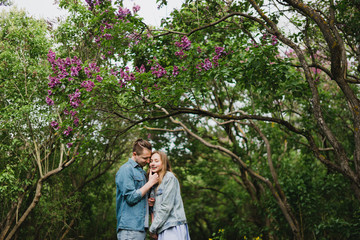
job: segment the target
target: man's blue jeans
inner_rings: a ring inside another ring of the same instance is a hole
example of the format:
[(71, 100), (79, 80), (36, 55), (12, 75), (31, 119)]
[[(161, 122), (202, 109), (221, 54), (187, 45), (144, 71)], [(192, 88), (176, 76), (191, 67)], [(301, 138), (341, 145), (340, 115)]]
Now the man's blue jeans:
[(127, 230), (120, 230), (117, 234), (117, 239), (120, 240), (145, 240), (146, 234), (146, 232), (137, 231)]

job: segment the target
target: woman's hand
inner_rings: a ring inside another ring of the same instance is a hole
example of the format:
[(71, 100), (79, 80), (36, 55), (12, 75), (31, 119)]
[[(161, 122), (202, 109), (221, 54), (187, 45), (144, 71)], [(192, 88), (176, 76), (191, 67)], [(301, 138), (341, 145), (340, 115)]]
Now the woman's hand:
[(150, 231), (150, 237), (153, 239), (158, 239), (158, 235), (155, 233), (151, 233)]
[(151, 197), (149, 198), (148, 199), (148, 204), (150, 207), (154, 206), (155, 200), (155, 198)]

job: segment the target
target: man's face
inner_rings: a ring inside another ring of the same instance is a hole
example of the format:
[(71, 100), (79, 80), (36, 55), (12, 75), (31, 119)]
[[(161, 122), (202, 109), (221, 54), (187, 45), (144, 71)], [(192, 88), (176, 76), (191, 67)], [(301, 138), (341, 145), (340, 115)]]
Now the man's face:
[(143, 150), (141, 154), (139, 155), (136, 154), (136, 152), (133, 152), (133, 160), (138, 163), (141, 167), (143, 167), (150, 162), (151, 155), (151, 151), (149, 149), (143, 148)]

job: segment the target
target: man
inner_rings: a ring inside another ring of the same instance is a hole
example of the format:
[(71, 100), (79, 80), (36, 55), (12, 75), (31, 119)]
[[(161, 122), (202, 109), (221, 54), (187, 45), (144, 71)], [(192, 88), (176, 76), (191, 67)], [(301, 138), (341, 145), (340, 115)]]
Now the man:
[(152, 147), (148, 141), (141, 139), (139, 139), (134, 142), (133, 149), (132, 158), (129, 158), (128, 162), (121, 166), (117, 173), (115, 178), (116, 186), (116, 204), (117, 226), (117, 236), (118, 240), (144, 240), (146, 236), (146, 230), (149, 226), (149, 215), (147, 199), (147, 193), (151, 188), (155, 184), (158, 182), (158, 174), (150, 172), (149, 180), (146, 183), (146, 174), (143, 167), (150, 162)]

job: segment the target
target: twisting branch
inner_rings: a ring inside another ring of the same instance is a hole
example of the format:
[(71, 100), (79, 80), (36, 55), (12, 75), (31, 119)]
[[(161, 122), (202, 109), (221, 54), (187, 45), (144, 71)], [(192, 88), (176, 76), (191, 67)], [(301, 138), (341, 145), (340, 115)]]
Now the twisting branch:
[[(241, 158), (231, 151), (221, 146), (212, 144), (208, 142), (204, 139), (190, 130), (187, 126), (180, 121), (176, 120), (172, 117), (169, 117), (172, 122), (179, 125), (191, 136), (198, 140), (203, 144), (208, 147), (218, 150), (226, 154), (237, 161), (241, 167), (247, 171), (251, 176), (263, 182), (267, 185), (278, 204), (281, 210), (288, 222), (293, 232), (297, 240), (298, 238), (299, 228), (297, 222), (292, 217), (292, 213), (289, 213), (288, 208), (285, 204), (283, 200), (280, 196), (278, 191), (274, 188), (273, 183), (250, 168), (243, 162)], [(168, 111), (164, 108), (157, 104), (154, 105), (161, 110), (168, 115), (169, 115)], [(150, 102), (147, 98), (144, 98), (145, 101)]]
[(184, 35), (189, 36), (198, 31), (214, 26), (222, 22), (231, 17), (236, 16), (242, 16), (252, 20), (258, 23), (264, 27), (270, 32), (274, 32), (269, 28), (268, 28), (266, 24), (261, 20), (260, 19), (250, 15), (240, 12), (233, 12), (223, 17), (218, 20), (211, 23), (194, 29), (187, 33), (177, 31), (166, 29), (160, 29), (154, 30), (152, 31), (163, 32), (165, 33), (159, 34), (154, 36), (155, 38), (167, 35), (172, 34)]
[(55, 169), (52, 170), (41, 176), (40, 177), (37, 182), (35, 194), (31, 203), (25, 211), (17, 222), (16, 222), (11, 231), (6, 237), (6, 235), (2, 236), (6, 240), (11, 240), (14, 235), (19, 228), (20, 226), (25, 220), (38, 203), (41, 197), (41, 192), (43, 184), (47, 179), (60, 172), (64, 169), (69, 166), (74, 162), (76, 158), (75, 157), (79, 147), (80, 143), (78, 143), (74, 150), (72, 157), (70, 158), (60, 166)]
[(153, 128), (145, 126), (144, 128), (148, 130), (155, 131), (159, 131), (174, 132), (182, 132), (185, 130), (181, 129), (169, 129), (157, 128)]
[(255, 125), (253, 121), (250, 120), (250, 124), (260, 136), (263, 140), (265, 144), (267, 153), (268, 167), (269, 165), (270, 172), (274, 181), (275, 186), (279, 195), (283, 202), (294, 224), (298, 231), (299, 227), (297, 220), (292, 213), (292, 210), (282, 189), (280, 185), (278, 180), (278, 176), (275, 169), (273, 165), (271, 149), (270, 142), (257, 125)]

